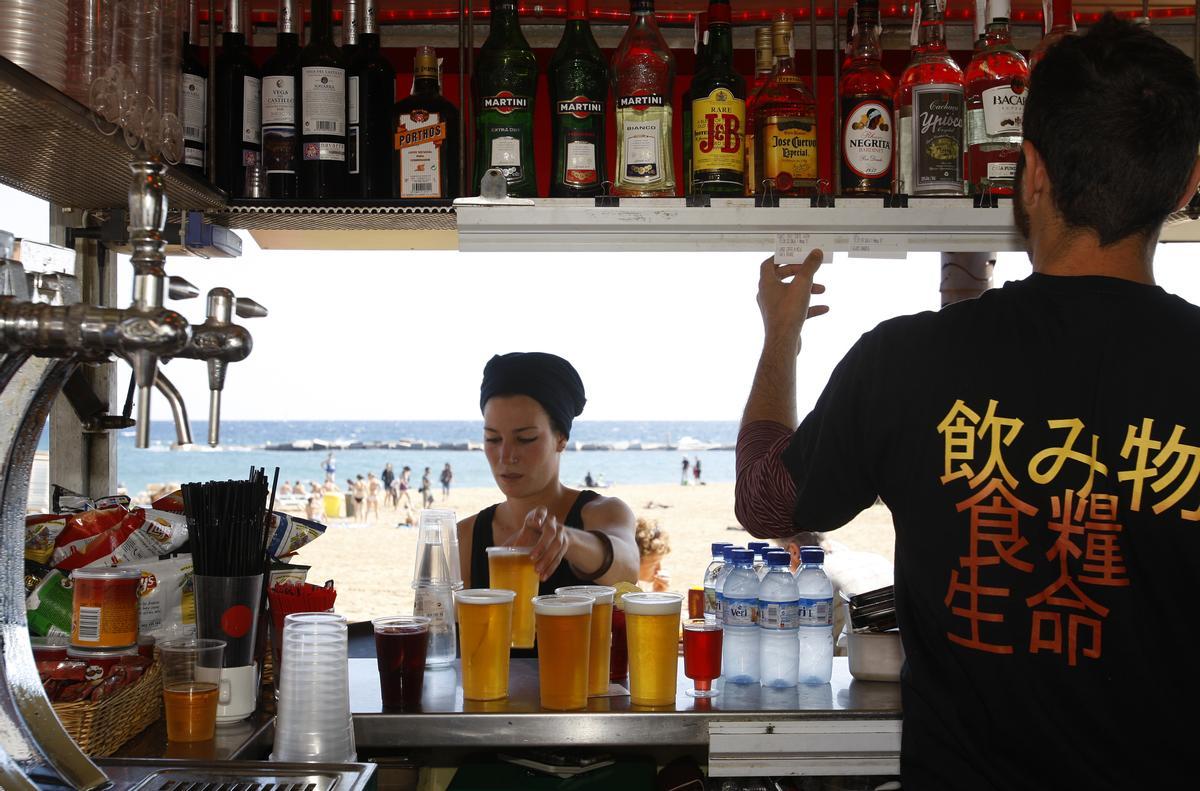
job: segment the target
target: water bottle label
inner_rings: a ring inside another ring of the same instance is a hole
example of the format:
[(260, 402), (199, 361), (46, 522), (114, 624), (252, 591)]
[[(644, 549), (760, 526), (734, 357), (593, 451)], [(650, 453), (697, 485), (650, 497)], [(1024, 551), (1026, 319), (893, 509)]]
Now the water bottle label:
[(761, 628), (780, 630), (790, 630), (798, 628), (800, 624), (800, 600), (783, 602), (773, 601), (760, 601), (758, 607), (758, 623)]
[(758, 618), (758, 598), (731, 598), (727, 596), (723, 598), (723, 622), (725, 626), (755, 626)]
[(831, 627), (833, 622), (833, 613), (832, 598), (800, 598), (799, 603), (799, 625), (811, 627)]
[(719, 606), (718, 599), (715, 588), (711, 587), (705, 587), (704, 591), (705, 597), (704, 609), (706, 614), (715, 614), (719, 613)]
[(443, 596), (433, 590), (418, 588), (415, 594), (414, 609), (414, 614), (430, 618), (430, 632), (439, 632), (448, 631), (452, 621)]

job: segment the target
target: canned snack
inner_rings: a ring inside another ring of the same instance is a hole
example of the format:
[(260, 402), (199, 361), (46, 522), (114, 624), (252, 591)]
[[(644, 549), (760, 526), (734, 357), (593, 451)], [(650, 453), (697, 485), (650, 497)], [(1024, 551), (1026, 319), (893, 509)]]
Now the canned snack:
[(126, 648), (137, 645), (139, 617), (137, 591), (141, 576), (139, 570), (116, 568), (83, 568), (71, 572), (72, 593), (71, 645), (86, 648)]
[(66, 637), (61, 635), (52, 636), (31, 636), (31, 643), (35, 661), (65, 661), (67, 657), (67, 646)]
[(84, 676), (86, 681), (95, 681), (102, 678), (125, 657), (134, 657), (138, 655), (137, 650), (133, 648), (116, 650), (94, 649), (82, 649), (73, 646), (67, 650), (67, 660), (81, 662), (86, 665)]

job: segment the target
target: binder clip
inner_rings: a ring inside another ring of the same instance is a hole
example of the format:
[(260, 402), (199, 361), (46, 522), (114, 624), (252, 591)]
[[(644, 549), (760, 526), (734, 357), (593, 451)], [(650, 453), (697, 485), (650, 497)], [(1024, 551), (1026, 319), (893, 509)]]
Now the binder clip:
[(617, 208), (620, 204), (620, 197), (609, 194), (614, 182), (606, 180), (601, 183), (602, 194), (594, 196), (595, 207), (602, 208)]

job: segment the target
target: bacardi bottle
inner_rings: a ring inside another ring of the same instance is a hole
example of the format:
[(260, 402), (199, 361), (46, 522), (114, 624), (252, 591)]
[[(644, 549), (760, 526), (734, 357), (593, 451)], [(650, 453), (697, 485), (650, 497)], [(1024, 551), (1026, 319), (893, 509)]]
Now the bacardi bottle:
[(300, 71), (300, 32), (303, 27), (298, 0), (281, 0), (278, 4), (276, 50), (263, 66), (262, 109), (262, 133), (264, 166), (267, 180), (267, 195), (272, 198), (295, 198), (298, 194), (299, 141), (296, 122), (296, 87)]
[(437, 56), (431, 46), (418, 47), (415, 58), (413, 93), (395, 105), (395, 134), (394, 143), (397, 165), (397, 196), (406, 199), (451, 199), (459, 196), (459, 164), (460, 124), (458, 109), (440, 94)]
[(840, 174), (842, 193), (850, 195), (882, 195), (890, 193), (892, 187), (894, 122), (893, 113), (894, 79), (881, 65), (882, 51), (879, 38), (879, 15), (878, 0), (858, 0), (855, 35), (852, 41), (851, 58), (840, 80), (839, 93), (843, 126), (842, 130)]
[(195, 50), (199, 42), (199, 30), (197, 16), (196, 0), (188, 0), (185, 24), (182, 34), (180, 115), (184, 129), (184, 147), (183, 166), (197, 175), (204, 177), (206, 167), (207, 103), (208, 70), (198, 57)]
[(901, 191), (913, 195), (964, 195), (963, 161), (964, 157), (964, 74), (946, 50), (942, 0), (923, 0), (916, 11), (916, 33), (912, 59), (900, 79), (895, 102), (899, 117), (896, 145), (899, 157), (898, 185)]
[(549, 85), (552, 115), (553, 159), (550, 193), (551, 197), (584, 197), (600, 194), (608, 172), (606, 161), (606, 112), (609, 87), (607, 62), (592, 33), (588, 19), (588, 0), (570, 0), (564, 33), (549, 66)]
[(757, 188), (756, 183), (754, 158), (756, 130), (754, 116), (758, 96), (773, 71), (774, 63), (772, 36), (770, 27), (760, 27), (755, 29), (755, 42), (756, 66), (753, 81), (749, 89), (746, 110), (745, 153), (746, 185), (745, 194), (751, 196), (755, 194)]
[(261, 84), (260, 73), (250, 56), (245, 33), (244, 5), (242, 0), (226, 0), (222, 45), (216, 61), (216, 162), (215, 167), (217, 184), (232, 197), (243, 197), (247, 194), (246, 183), (247, 168), (257, 168), (261, 151)]
[(675, 73), (674, 59), (655, 21), (652, 0), (631, 0), (631, 22), (613, 57), (612, 76), (616, 108), (617, 162), (613, 194), (628, 196), (673, 196), (676, 191), (674, 168), (671, 97)]
[(705, 68), (694, 77), (689, 94), (692, 110), (692, 192), (706, 194), (743, 195), (745, 188), (745, 151), (744, 146), (746, 82), (733, 68), (731, 14), (728, 0), (711, 0), (709, 7), (709, 58)]
[(815, 192), (819, 174), (819, 157), (817, 115), (814, 97), (796, 71), (793, 47), (793, 24), (789, 14), (782, 12), (772, 24), (773, 47), (776, 63), (774, 71), (755, 102), (755, 176), (760, 190), (767, 181), (771, 183), (774, 194), (784, 196), (806, 196)]
[(478, 193), (483, 175), (489, 168), (498, 168), (506, 177), (508, 195), (516, 197), (537, 197), (538, 191), (535, 168), (533, 123), (538, 69), (534, 55), (520, 28), (516, 0), (491, 0), (490, 34), (482, 47), (475, 65), (474, 84), (476, 139), (474, 190)]
[(359, 19), (362, 26), (356, 53), (348, 68), (347, 196), (374, 199), (393, 198), (395, 182), (393, 128), (396, 85), (395, 71), (380, 49), (380, 36), (377, 19), (377, 0), (360, 0)]
[(346, 169), (346, 66), (341, 49), (333, 43), (332, 0), (314, 0), (312, 8), (312, 26), (309, 44), (301, 52), (300, 122), (302, 159), (300, 165), (300, 189), (302, 197), (322, 199), (343, 197)]
[(981, 194), (987, 191), (999, 195), (1011, 195), (1022, 141), (1022, 124), (1029, 70), (1026, 60), (1013, 46), (1009, 26), (1010, 0), (988, 0), (988, 21), (984, 47), (972, 60), (966, 72), (968, 173), (973, 193)]
[(1066, 36), (1075, 35), (1077, 31), (1071, 0), (1043, 0), (1044, 29), (1045, 35), (1031, 53), (1029, 59), (1029, 66), (1031, 73), (1049, 48)]

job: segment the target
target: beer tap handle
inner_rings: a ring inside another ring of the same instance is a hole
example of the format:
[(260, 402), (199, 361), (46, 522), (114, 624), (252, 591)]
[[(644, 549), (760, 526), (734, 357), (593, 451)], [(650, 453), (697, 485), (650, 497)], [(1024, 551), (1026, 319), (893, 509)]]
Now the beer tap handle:
[(247, 319), (265, 317), (268, 315), (268, 310), (264, 307), (252, 299), (246, 298), (237, 298), (235, 302), (235, 311), (237, 316)]

